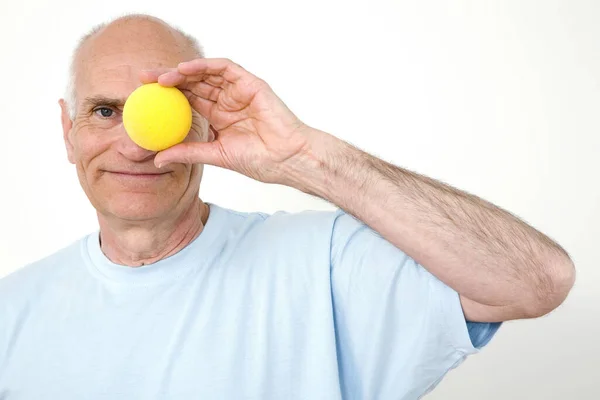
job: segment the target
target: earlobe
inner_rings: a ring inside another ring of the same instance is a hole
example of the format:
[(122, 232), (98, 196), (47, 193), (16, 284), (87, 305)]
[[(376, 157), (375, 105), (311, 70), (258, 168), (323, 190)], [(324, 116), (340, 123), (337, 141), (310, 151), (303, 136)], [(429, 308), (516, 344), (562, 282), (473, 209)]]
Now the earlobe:
[(71, 164), (75, 164), (74, 147), (71, 141), (70, 134), (73, 126), (73, 122), (69, 113), (67, 104), (64, 99), (60, 99), (59, 104), (61, 108), (61, 121), (63, 132), (63, 137), (65, 144), (67, 152), (68, 159)]

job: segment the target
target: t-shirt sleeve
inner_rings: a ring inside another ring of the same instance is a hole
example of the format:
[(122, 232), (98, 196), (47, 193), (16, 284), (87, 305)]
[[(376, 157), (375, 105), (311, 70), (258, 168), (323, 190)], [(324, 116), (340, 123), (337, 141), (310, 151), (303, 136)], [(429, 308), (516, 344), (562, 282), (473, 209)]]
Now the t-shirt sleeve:
[(333, 226), (331, 242), (331, 281), (341, 384), (346, 398), (357, 399), (372, 398), (417, 399), (434, 388), (449, 370), (456, 367), (468, 356), (478, 352), (480, 348), (487, 344), (498, 329), (499, 324), (467, 323), (456, 291), (446, 285), (404, 253), (367, 226), (348, 214), (338, 210)]

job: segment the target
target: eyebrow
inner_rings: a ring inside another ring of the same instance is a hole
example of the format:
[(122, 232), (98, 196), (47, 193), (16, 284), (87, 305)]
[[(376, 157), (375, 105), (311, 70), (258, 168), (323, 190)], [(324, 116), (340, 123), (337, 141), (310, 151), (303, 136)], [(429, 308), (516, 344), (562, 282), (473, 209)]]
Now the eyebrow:
[(84, 100), (83, 105), (85, 109), (92, 109), (98, 106), (108, 106), (116, 108), (121, 108), (124, 106), (126, 99), (124, 98), (111, 98), (106, 96), (100, 95), (95, 96), (87, 97)]

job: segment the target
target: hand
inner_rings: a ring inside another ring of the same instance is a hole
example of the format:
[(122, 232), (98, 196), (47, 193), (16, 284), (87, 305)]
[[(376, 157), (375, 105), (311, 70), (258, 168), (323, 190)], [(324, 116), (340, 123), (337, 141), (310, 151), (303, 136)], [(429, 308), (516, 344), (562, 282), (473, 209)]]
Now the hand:
[(197, 59), (182, 63), (173, 69), (144, 71), (141, 76), (142, 82), (147, 83), (157, 82), (164, 86), (174, 86), (180, 89), (187, 97), (192, 107), (209, 122), (214, 139), (207, 142), (187, 142), (176, 145), (157, 154), (155, 158), (155, 166), (162, 166), (172, 162), (209, 164), (236, 171), (259, 181), (270, 183), (284, 183), (283, 164), (291, 162), (308, 149), (310, 129), (295, 116), (265, 82), (231, 61), (226, 59)]

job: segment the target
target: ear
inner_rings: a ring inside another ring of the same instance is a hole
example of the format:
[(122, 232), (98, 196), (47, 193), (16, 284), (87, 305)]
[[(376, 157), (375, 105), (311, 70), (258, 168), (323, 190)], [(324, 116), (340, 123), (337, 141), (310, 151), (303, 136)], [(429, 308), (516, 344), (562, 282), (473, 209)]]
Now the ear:
[(69, 114), (68, 107), (64, 99), (60, 99), (59, 104), (61, 108), (61, 120), (63, 132), (63, 136), (67, 152), (69, 162), (72, 164), (75, 164), (74, 147), (71, 141), (70, 133), (73, 126), (73, 122)]

